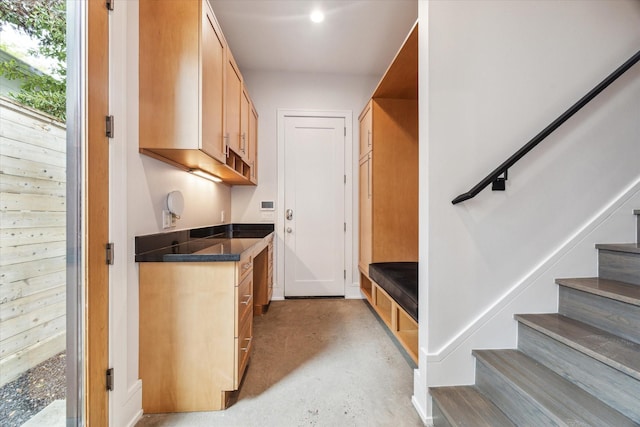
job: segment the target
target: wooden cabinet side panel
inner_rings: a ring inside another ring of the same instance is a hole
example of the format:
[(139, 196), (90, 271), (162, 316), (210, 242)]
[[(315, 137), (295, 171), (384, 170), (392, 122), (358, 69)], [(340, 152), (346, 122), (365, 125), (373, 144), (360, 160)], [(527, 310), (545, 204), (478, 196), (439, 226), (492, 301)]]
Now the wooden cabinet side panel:
[(235, 317), (235, 263), (180, 263), (140, 263), (139, 273), (140, 277), (140, 348), (139, 363), (140, 377), (143, 383), (143, 411), (147, 413), (197, 411), (222, 409), (221, 391), (233, 389), (235, 349), (234, 327)]
[(225, 162), (224, 132), (224, 119), (223, 115), (224, 103), (224, 86), (225, 52), (226, 47), (223, 36), (207, 1), (205, 0), (203, 5), (202, 28), (202, 44), (201, 48), (202, 64), (202, 149), (209, 155), (221, 162)]
[(200, 57), (199, 53), (200, 13), (201, 3), (196, 1), (182, 2), (171, 0), (139, 0), (139, 124), (140, 148), (199, 148), (199, 127)]
[(418, 261), (418, 109), (416, 100), (373, 99), (373, 132), (376, 142), (375, 155), (372, 162), (372, 184), (374, 192), (372, 214), (372, 262)]
[(266, 248), (254, 258), (253, 271), (254, 301), (254, 306), (261, 309), (265, 305), (269, 304), (268, 295), (268, 253), (268, 249)]
[(359, 227), (359, 266), (361, 270), (368, 274), (368, 266), (371, 262), (372, 256), (372, 186), (371, 176), (372, 152), (364, 158), (360, 160), (359, 169)]

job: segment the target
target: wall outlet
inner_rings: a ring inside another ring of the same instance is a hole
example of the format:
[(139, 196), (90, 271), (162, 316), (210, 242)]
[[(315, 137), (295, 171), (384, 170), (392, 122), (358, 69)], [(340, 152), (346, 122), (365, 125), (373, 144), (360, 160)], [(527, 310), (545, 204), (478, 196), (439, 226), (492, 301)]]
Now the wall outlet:
[(224, 223), (225, 221), (225, 212), (226, 211), (222, 210), (220, 215), (220, 219), (221, 223)]
[(173, 224), (174, 225), (175, 225), (175, 221), (173, 220), (173, 216), (170, 211), (166, 210), (162, 210), (162, 228), (164, 229), (171, 228)]

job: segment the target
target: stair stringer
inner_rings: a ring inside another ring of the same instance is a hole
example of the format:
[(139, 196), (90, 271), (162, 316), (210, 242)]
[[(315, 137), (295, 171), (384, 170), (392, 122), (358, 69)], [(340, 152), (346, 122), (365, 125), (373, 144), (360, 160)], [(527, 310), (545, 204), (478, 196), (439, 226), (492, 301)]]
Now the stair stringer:
[(473, 384), (475, 380), (475, 361), (472, 355), (472, 349), (486, 349), (517, 348), (517, 323), (513, 316), (518, 313), (533, 313), (558, 312), (558, 287), (554, 283), (556, 277), (584, 277), (597, 276), (597, 251), (594, 244), (602, 242), (631, 242), (635, 237), (633, 232), (636, 228), (636, 219), (633, 214), (640, 206), (640, 176), (583, 224), (560, 245), (550, 251), (548, 256), (539, 262), (505, 293), (473, 321), (460, 331), (443, 347), (427, 351), (422, 346), (421, 350), (426, 354), (427, 365), (426, 370), (428, 387)]

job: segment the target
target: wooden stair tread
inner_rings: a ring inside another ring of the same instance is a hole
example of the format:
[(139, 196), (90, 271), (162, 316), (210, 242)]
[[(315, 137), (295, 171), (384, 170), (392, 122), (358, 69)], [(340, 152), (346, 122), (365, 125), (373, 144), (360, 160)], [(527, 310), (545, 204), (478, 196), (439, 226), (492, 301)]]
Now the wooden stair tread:
[(596, 248), (599, 249), (611, 251), (620, 252), (640, 254), (640, 243), (623, 243), (619, 244), (596, 244)]
[(524, 314), (515, 316), (516, 320), (575, 349), (611, 367), (640, 380), (640, 345), (597, 328), (559, 314)]
[(489, 427), (515, 426), (499, 408), (484, 395), (473, 386), (455, 386), (453, 387), (437, 387), (429, 388), (429, 392), (448, 421), (453, 426), (460, 427), (464, 426)]
[(560, 424), (565, 423), (569, 425), (596, 425), (635, 426), (635, 423), (596, 398), (524, 354), (516, 350), (474, 350), (473, 355), (496, 374), (503, 378), (534, 402), (552, 418), (556, 419)]
[(589, 278), (566, 278), (556, 279), (556, 284), (601, 296), (623, 302), (635, 305), (640, 307), (640, 286), (623, 282), (595, 277)]

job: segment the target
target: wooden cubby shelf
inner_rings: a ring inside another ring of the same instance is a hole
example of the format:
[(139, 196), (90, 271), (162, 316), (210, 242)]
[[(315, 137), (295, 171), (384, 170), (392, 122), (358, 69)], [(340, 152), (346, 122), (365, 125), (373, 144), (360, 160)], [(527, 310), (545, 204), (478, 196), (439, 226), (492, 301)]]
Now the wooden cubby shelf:
[(374, 282), (366, 275), (361, 272), (360, 276), (361, 290), (374, 310), (390, 330), (407, 353), (416, 364), (418, 363), (418, 323), (399, 305), (378, 284)]

